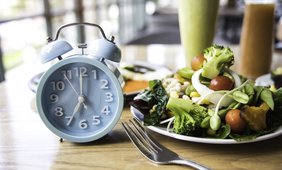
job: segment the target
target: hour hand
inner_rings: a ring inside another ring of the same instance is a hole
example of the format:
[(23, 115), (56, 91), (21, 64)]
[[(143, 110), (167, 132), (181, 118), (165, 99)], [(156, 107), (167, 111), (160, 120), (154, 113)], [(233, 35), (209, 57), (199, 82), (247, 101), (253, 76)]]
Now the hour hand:
[(79, 112), (80, 109), (83, 104), (84, 100), (85, 100), (84, 97), (80, 96), (79, 95), (78, 102), (75, 107), (73, 111), (73, 112), (72, 116), (68, 117), (65, 118), (69, 118), (69, 120), (67, 124), (69, 126), (73, 119), (76, 113)]
[(80, 96), (78, 98), (78, 102), (74, 109), (73, 114), (74, 112), (74, 114), (80, 110), (82, 103), (83, 105), (85, 100), (84, 97)]

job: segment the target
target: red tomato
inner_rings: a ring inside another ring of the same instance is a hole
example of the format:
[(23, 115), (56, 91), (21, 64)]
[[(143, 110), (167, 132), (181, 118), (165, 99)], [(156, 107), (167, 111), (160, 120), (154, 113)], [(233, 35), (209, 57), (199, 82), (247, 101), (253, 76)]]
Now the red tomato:
[(228, 111), (225, 117), (225, 120), (226, 124), (230, 125), (231, 129), (231, 131), (236, 133), (240, 133), (244, 131), (247, 125), (246, 121), (245, 121), (241, 115), (240, 110), (238, 109), (233, 109)]
[(201, 55), (194, 57), (191, 62), (191, 66), (194, 71), (196, 71), (202, 68), (203, 64), (203, 63), (205, 60), (204, 56), (202, 53)]
[(214, 78), (213, 78), (210, 83), (210, 89), (217, 91), (220, 90), (228, 90), (232, 89), (233, 85), (233, 81), (228, 77), (224, 76), (218, 76)]

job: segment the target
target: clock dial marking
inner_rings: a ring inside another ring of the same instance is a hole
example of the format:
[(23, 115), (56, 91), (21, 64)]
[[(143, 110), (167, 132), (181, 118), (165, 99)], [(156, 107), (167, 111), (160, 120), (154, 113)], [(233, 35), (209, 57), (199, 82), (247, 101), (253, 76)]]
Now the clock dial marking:
[(55, 115), (59, 117), (63, 116), (64, 114), (63, 108), (61, 107), (56, 107), (55, 110)]
[(97, 63), (90, 59), (82, 57), (78, 57), (74, 58), (70, 57), (70, 58), (62, 60), (51, 72), (47, 72), (44, 85), (40, 88), (42, 97), (37, 99), (42, 101), (43, 106), (40, 112), (44, 111), (45, 121), (50, 129), (61, 137), (68, 140), (75, 141), (91, 141), (97, 139), (95, 134), (105, 133), (113, 128), (121, 114), (122, 109), (121, 100), (123, 105), (123, 96), (122, 89), (118, 83), (119, 83), (114, 74), (106, 69), (104, 64), (97, 61)]
[(59, 101), (59, 96), (58, 95), (53, 93), (54, 94), (50, 94), (49, 99), (50, 97), (51, 103), (55, 103)]

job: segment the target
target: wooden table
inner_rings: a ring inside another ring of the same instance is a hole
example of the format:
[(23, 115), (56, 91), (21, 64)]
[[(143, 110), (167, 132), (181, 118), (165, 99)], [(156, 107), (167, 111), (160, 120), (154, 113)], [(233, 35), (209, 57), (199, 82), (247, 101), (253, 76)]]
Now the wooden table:
[[(0, 84), (0, 169), (59, 169), (118, 169), (123, 170), (132, 169), (136, 170), (140, 169), (176, 169), (185, 169), (188, 167), (173, 165), (155, 165), (143, 157), (132, 144), (122, 129), (121, 122), (126, 121), (132, 118), (128, 107), (124, 107), (121, 119), (111, 133), (99, 140), (86, 144), (78, 144), (67, 142), (59, 142), (59, 138), (49, 131), (42, 122), (37, 113), (35, 106), (35, 94), (28, 89), (27, 84), (31, 74), (32, 64), (26, 64), (7, 73), (7, 78), (6, 82)], [(213, 169), (282, 169), (282, 136), (269, 140), (257, 143), (232, 145), (225, 145), (203, 144), (176, 140), (151, 132), (162, 144), (175, 151), (184, 158), (191, 159), (207, 166)], [(181, 58), (181, 53), (178, 46), (171, 46), (170, 51), (162, 46), (154, 46), (152, 47), (129, 47), (123, 48), (124, 60), (139, 59), (148, 60), (154, 63), (157, 58), (161, 65), (168, 61), (171, 67), (178, 65), (176, 59)], [(149, 52), (153, 50), (157, 55)], [(150, 60), (145, 56), (151, 56)], [(167, 58), (159, 57), (163, 55)], [(137, 54), (135, 50), (139, 51)]]

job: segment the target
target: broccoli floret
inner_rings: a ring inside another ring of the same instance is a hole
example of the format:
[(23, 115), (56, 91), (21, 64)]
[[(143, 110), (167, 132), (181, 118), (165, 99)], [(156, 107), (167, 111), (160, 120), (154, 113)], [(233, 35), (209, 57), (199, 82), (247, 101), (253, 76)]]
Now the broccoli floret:
[(204, 56), (206, 60), (203, 64), (203, 69), (202, 76), (207, 78), (212, 79), (217, 76), (222, 72), (223, 68), (232, 66), (234, 63), (234, 56), (232, 51), (229, 47), (225, 47), (218, 45), (213, 45), (205, 50), (204, 52)]
[(201, 106), (194, 103), (190, 100), (177, 98), (169, 98), (169, 100), (167, 104), (167, 107), (174, 115), (175, 116), (173, 129), (175, 133), (180, 134), (192, 136), (199, 136), (201, 132), (200, 129), (201, 129), (200, 125), (203, 119), (208, 116), (207, 110), (206, 108)]

